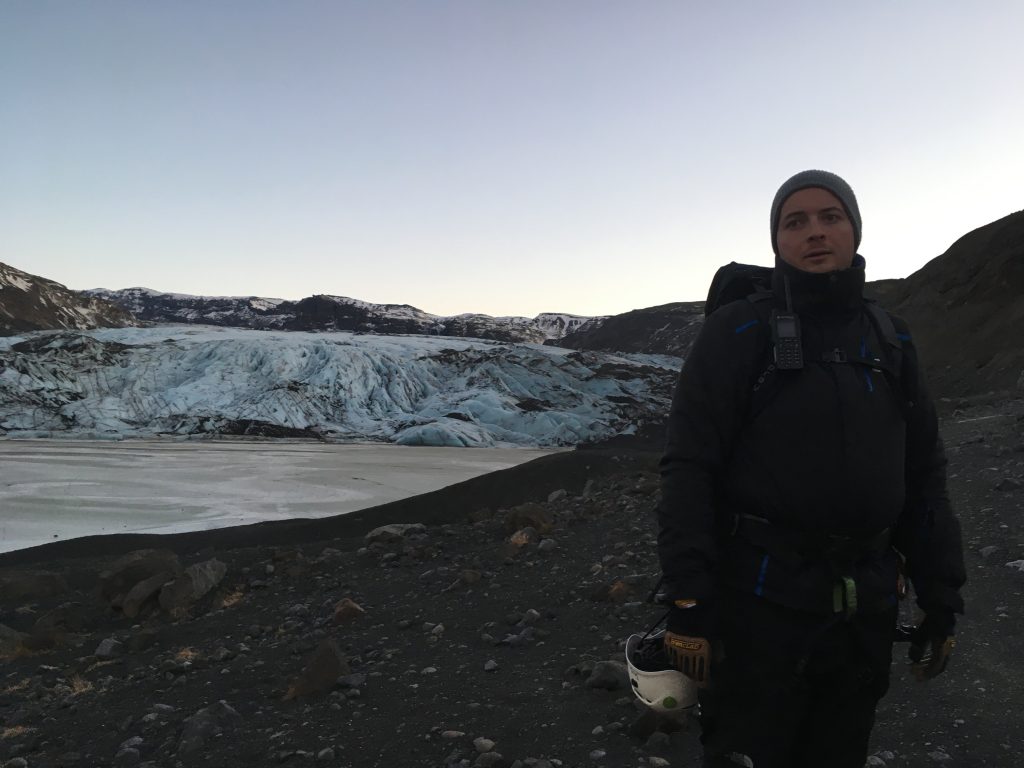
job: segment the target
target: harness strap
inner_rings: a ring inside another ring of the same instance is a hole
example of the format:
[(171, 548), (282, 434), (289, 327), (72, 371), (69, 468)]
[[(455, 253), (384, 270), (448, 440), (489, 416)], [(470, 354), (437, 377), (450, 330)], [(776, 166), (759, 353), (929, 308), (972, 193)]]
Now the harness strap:
[(853, 574), (858, 563), (868, 559), (882, 557), (891, 547), (891, 530), (887, 528), (868, 537), (852, 537), (824, 534), (814, 534), (783, 529), (762, 518), (747, 514), (735, 514), (732, 533), (766, 552), (762, 559), (754, 594), (763, 595), (766, 566), (770, 556), (797, 568), (804, 563), (824, 563), (832, 580), (832, 611), (837, 617), (849, 620), (861, 609), (871, 611), (887, 607), (885, 600), (866, 603), (859, 599), (857, 584)]

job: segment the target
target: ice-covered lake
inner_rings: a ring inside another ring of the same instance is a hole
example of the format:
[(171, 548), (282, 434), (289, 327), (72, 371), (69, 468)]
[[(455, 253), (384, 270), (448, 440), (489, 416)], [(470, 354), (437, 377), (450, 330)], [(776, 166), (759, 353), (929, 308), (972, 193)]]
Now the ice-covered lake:
[(549, 449), (439, 448), (370, 444), (328, 444), (291, 441), (263, 442), (141, 440), (116, 442), (48, 440), (0, 440), (0, 552), (86, 535), (129, 532), (172, 533), (291, 518), (316, 518), (346, 513), (430, 491), (555, 452)]

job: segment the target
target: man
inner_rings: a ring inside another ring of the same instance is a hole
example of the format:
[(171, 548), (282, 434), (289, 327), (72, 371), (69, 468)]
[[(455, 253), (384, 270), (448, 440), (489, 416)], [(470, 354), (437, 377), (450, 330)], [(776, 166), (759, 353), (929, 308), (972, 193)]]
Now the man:
[(907, 326), (863, 301), (864, 261), (858, 254), (862, 221), (854, 192), (841, 177), (822, 171), (803, 171), (783, 183), (771, 206), (771, 237), (776, 259), (769, 292), (726, 304), (710, 315), (687, 357), (672, 402), (666, 451), (661, 463), (662, 495), (659, 507), (659, 555), (671, 608), (665, 645), (682, 670), (707, 686), (701, 698), (705, 765), (863, 767), (878, 701), (888, 688), (901, 567), (910, 578), (925, 619), (914, 633), (911, 654), (922, 679), (942, 672), (950, 654), (956, 613), (964, 611), (959, 591), (965, 580), (960, 530), (946, 494), (945, 460), (934, 411)]

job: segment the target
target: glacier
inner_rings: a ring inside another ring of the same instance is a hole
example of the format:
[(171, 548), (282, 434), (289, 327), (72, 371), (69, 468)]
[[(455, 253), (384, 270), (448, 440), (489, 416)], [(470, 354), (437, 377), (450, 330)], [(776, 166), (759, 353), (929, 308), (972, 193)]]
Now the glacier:
[(551, 346), (456, 337), (381, 335), (346, 332), (261, 331), (213, 326), (182, 325), (81, 331), (40, 331), (0, 339), (0, 431), (8, 437), (121, 438), (249, 434), (433, 446), (501, 447), (574, 445), (634, 431), (641, 424), (663, 418), (682, 359), (668, 356), (575, 351)]

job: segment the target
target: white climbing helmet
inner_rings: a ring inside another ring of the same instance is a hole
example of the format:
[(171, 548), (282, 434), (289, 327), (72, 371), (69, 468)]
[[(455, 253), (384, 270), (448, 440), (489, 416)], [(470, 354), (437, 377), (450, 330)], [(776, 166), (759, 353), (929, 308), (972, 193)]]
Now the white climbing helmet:
[(697, 684), (670, 663), (664, 648), (664, 629), (655, 633), (645, 635), (633, 634), (626, 641), (625, 652), (628, 674), (634, 694), (649, 707), (662, 714), (669, 715), (683, 715), (697, 705)]

